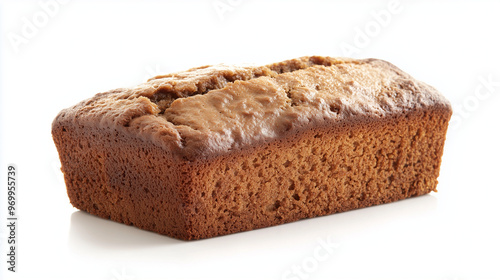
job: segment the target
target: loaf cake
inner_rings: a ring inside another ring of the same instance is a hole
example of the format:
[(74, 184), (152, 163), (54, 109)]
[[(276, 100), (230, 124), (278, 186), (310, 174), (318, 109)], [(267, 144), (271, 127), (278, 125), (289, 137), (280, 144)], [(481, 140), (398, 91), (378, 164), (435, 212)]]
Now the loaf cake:
[(60, 158), (70, 201), (74, 207), (100, 217), (184, 240), (200, 239), (256, 229), (290, 222), (399, 200), (435, 191), (447, 128), (452, 112), (449, 102), (431, 86), (416, 80), (390, 63), (375, 59), (357, 59), (310, 56), (262, 66), (205, 66), (153, 78), (135, 87), (118, 89), (98, 94), (60, 112), (53, 122), (52, 133)]

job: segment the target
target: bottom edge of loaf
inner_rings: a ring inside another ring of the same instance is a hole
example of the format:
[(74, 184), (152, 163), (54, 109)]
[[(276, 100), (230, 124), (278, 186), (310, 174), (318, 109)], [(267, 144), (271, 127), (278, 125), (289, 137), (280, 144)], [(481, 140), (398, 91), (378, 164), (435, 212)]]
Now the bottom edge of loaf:
[(112, 219), (110, 216), (95, 212), (90, 209), (82, 209), (72, 204), (72, 206), (79, 210), (102, 219), (108, 220), (129, 226), (134, 227), (154, 233), (185, 241), (201, 240), (206, 239), (217, 237), (221, 237), (233, 234), (249, 232), (249, 231), (262, 229), (285, 225), (290, 223), (299, 222), (303, 220), (324, 217), (336, 214), (344, 213), (355, 210), (359, 210), (375, 206), (383, 205), (407, 199), (421, 196), (426, 195), (432, 192), (437, 192), (437, 190), (429, 190), (428, 192), (408, 197), (404, 197), (390, 201), (381, 202), (353, 208), (346, 209), (335, 212), (330, 213), (326, 213), (322, 215), (317, 215), (309, 217), (304, 217), (281, 222), (279, 223), (271, 223), (266, 225), (264, 224), (260, 226), (228, 233), (203, 236), (198, 235), (194, 234), (183, 234), (185, 235), (172, 234), (168, 232), (160, 232), (152, 229), (148, 227), (143, 227), (139, 226), (128, 220)]

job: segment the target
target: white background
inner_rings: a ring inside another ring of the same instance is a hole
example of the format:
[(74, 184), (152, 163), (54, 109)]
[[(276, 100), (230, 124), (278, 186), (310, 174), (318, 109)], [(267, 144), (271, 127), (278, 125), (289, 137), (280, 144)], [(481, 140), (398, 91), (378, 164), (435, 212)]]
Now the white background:
[[(500, 279), (499, 159), (500, 55), (498, 1), (402, 1), (396, 9), (388, 9), (388, 1), (180, 1), (72, 1), (43, 8), (47, 0), (34, 1), (1, 1), (0, 12), (1, 212), (2, 250), (0, 258), (1, 279), (355, 279)], [(415, 77), (436, 87), (453, 103), (455, 112), (446, 143), (437, 193), (394, 203), (248, 232), (193, 242), (184, 242), (91, 216), (76, 210), (69, 203), (59, 169), (58, 155), (50, 135), (51, 122), (59, 111), (99, 92), (115, 88), (135, 85), (156, 74), (182, 70), (200, 65), (223, 63), (269, 63), (305, 55), (375, 57), (390, 61)], [(8, 272), (6, 266), (6, 171), (8, 163), (15, 163), (19, 169), (17, 273)], [(321, 247), (324, 242), (335, 243), (328, 251)], [(302, 270), (302, 274), (293, 274), (292, 267)]]

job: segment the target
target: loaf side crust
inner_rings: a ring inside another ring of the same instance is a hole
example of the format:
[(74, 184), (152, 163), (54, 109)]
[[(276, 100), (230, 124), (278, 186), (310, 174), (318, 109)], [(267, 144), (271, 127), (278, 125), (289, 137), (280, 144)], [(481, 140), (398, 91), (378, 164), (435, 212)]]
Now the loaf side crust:
[(186, 174), (181, 185), (191, 186), (186, 192), (185, 208), (188, 230), (184, 239), (199, 239), (260, 228), (386, 203), (422, 195), (436, 190), (448, 121), (451, 115), (445, 106), (429, 109), (421, 109), (402, 115), (397, 115), (373, 120), (363, 119), (340, 123), (315, 125), (311, 129), (290, 134), (275, 141), (232, 153), (224, 157), (201, 159), (188, 162), (181, 168)]

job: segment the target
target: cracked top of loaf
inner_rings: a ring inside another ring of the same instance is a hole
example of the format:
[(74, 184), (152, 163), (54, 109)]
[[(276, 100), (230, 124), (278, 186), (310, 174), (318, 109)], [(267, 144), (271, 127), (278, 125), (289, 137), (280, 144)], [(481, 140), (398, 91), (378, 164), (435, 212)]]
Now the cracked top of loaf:
[(285, 135), (321, 121), (337, 122), (355, 120), (362, 118), (379, 118), (392, 114), (434, 106), (451, 108), (448, 101), (433, 88), (414, 79), (390, 63), (375, 59), (355, 59), (312, 56), (289, 60), (264, 66), (205, 66), (166, 75), (157, 76), (135, 87), (118, 89), (98, 94), (62, 111), (54, 122), (69, 123), (100, 129), (115, 129), (156, 143), (188, 159), (219, 154)]

